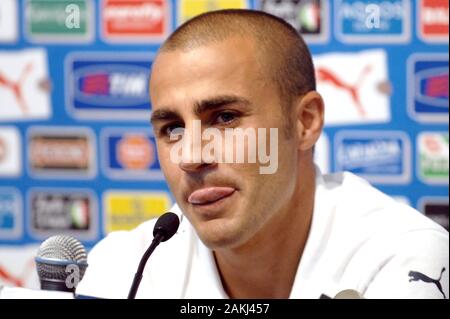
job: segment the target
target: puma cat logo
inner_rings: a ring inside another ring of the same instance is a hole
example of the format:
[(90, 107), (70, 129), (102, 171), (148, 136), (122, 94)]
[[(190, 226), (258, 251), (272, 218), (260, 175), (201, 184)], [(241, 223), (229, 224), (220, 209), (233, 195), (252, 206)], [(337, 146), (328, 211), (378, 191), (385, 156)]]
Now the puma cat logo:
[(437, 287), (444, 297), (444, 300), (446, 297), (442, 289), (442, 285), (441, 285), (440, 281), (445, 270), (446, 270), (444, 266), (441, 271), (441, 273), (439, 279), (433, 279), (422, 273), (415, 271), (410, 271), (408, 274), (409, 278), (409, 282), (415, 281), (419, 281), (420, 280), (427, 283), (434, 283)]

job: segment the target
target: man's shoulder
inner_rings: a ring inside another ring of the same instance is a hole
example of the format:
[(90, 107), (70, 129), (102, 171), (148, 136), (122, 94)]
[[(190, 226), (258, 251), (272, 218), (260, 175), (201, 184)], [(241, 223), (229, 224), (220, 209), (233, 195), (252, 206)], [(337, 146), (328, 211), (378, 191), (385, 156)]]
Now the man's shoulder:
[(341, 205), (346, 204), (350, 206), (363, 206), (369, 208), (373, 206), (379, 207), (389, 205), (394, 202), (393, 198), (385, 194), (373, 186), (366, 180), (350, 172), (340, 172), (323, 175), (322, 177), (323, 181), (323, 186), (338, 199), (337, 203)]
[(358, 223), (358, 229), (377, 229), (381, 231), (386, 235), (389, 233), (398, 233), (422, 230), (431, 230), (449, 235), (445, 229), (412, 207), (398, 201), (377, 189), (364, 179), (348, 172), (323, 175), (324, 184), (333, 200), (336, 213), (336, 217), (347, 221), (349, 226), (356, 226)]
[[(77, 292), (82, 295), (97, 296), (107, 298), (125, 298), (141, 258), (153, 239), (153, 229), (157, 219), (155, 218), (141, 224), (133, 230), (127, 231), (116, 231), (109, 234), (103, 239), (88, 253), (88, 267), (83, 279), (77, 288)], [(189, 247), (192, 243), (190, 239), (191, 229), (190, 225), (186, 219), (182, 219), (178, 231), (169, 241), (161, 243), (161, 247), (157, 248), (150, 258), (144, 274), (148, 280), (142, 282), (138, 297), (143, 297), (142, 293), (155, 291), (144, 287), (150, 284), (160, 287), (164, 286), (160, 281), (161, 274), (170, 268), (171, 275), (175, 278), (184, 271), (184, 263), (189, 257)], [(177, 292), (174, 286), (173, 292)], [(165, 292), (158, 291), (162, 294)]]
[(132, 248), (138, 250), (142, 248), (144, 243), (151, 242), (152, 238), (153, 228), (155, 224), (157, 219), (156, 218), (149, 220), (142, 223), (137, 227), (131, 230), (126, 230), (114, 231), (110, 233), (95, 245), (91, 251), (89, 256), (92, 256), (98, 251), (114, 247), (116, 251), (124, 249), (128, 251)]
[[(315, 200), (322, 201), (319, 205), (326, 208), (320, 214), (320, 230), (324, 232), (318, 247), (326, 243), (326, 249), (321, 250), (322, 262), (314, 268), (320, 270), (320, 277), (328, 272), (336, 281), (337, 291), (349, 288), (364, 292), (367, 298), (406, 298), (437, 298), (442, 297), (441, 291), (432, 285), (410, 281), (407, 277), (419, 272), (433, 278), (442, 278), (441, 283), (448, 283), (448, 261), (449, 233), (442, 227), (415, 209), (394, 199), (378, 190), (363, 179), (353, 174), (345, 172), (323, 176), (323, 181), (318, 190), (321, 195)], [(444, 295), (449, 296), (444, 288)]]
[(137, 267), (140, 258), (145, 250), (145, 245), (152, 241), (147, 234), (151, 234), (155, 220), (150, 220), (143, 223), (136, 228), (129, 231), (115, 231), (109, 234), (95, 245), (90, 251), (88, 255), (88, 267), (84, 276), (77, 288), (77, 293), (83, 295), (105, 298), (125, 298)]
[[(127, 255), (134, 254), (142, 255), (149, 246), (153, 239), (153, 230), (158, 218), (156, 217), (142, 223), (132, 230), (124, 230), (111, 232), (99, 242), (94, 247), (89, 254), (89, 258), (94, 258), (105, 251), (109, 252), (112, 248), (117, 253), (122, 253)], [(183, 217), (178, 205), (174, 205), (170, 211), (174, 212), (180, 219), (180, 225), (178, 230), (170, 242), (180, 242), (177, 239), (181, 233), (185, 233), (190, 228), (190, 224)], [(174, 245), (170, 245), (170, 247), (174, 247)]]

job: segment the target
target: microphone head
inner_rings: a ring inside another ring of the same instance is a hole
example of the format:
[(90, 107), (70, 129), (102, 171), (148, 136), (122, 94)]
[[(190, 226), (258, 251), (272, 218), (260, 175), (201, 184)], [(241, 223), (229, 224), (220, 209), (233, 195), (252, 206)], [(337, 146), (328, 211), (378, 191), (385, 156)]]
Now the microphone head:
[(162, 235), (162, 240), (160, 241), (166, 241), (172, 237), (176, 232), (179, 226), (180, 222), (178, 217), (175, 213), (169, 212), (167, 212), (159, 217), (154, 227), (153, 234), (155, 237), (158, 233)]
[(68, 291), (74, 292), (78, 283), (83, 278), (87, 265), (87, 255), (86, 250), (82, 244), (76, 239), (70, 236), (64, 235), (55, 235), (44, 241), (39, 248), (37, 255), (35, 259), (39, 278), (41, 283), (41, 289), (47, 290)]

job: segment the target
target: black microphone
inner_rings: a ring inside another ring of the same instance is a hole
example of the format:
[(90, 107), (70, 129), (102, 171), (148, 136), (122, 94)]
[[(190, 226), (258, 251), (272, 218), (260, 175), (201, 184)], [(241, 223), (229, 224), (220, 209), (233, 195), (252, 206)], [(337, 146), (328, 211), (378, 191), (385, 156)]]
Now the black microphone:
[(134, 299), (138, 290), (141, 281), (143, 276), (142, 275), (147, 261), (154, 250), (161, 242), (166, 241), (172, 237), (176, 232), (179, 226), (179, 219), (176, 214), (171, 212), (167, 212), (159, 217), (154, 227), (153, 234), (154, 237), (152, 243), (142, 257), (137, 270), (131, 287), (128, 295), (128, 299)]
[(75, 292), (76, 287), (83, 277), (87, 266), (87, 255), (85, 247), (76, 239), (70, 236), (64, 235), (56, 235), (49, 238), (42, 243), (35, 258), (38, 275), (42, 290), (47, 290), (67, 292)]

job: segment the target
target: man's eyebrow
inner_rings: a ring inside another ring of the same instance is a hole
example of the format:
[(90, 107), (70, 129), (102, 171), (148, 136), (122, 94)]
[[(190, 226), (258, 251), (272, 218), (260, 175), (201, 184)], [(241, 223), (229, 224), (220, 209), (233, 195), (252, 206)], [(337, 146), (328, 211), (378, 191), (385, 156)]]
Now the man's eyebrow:
[(238, 96), (228, 95), (224, 95), (222, 96), (218, 96), (211, 98), (206, 99), (202, 101), (196, 103), (194, 108), (194, 112), (198, 117), (202, 113), (220, 108), (227, 105), (234, 104), (240, 104), (246, 106), (251, 103), (247, 100)]
[(169, 120), (179, 119), (180, 117), (178, 113), (174, 111), (172, 111), (168, 109), (162, 109), (158, 110), (152, 111), (150, 122), (153, 124), (158, 121)]
[[(251, 103), (247, 100), (238, 96), (228, 95), (223, 95), (205, 99), (202, 101), (196, 102), (194, 108), (194, 113), (198, 116), (205, 112), (214, 110), (230, 104), (240, 104), (246, 106)], [(178, 112), (169, 109), (171, 108), (167, 107), (152, 111), (150, 122), (153, 124), (158, 121), (164, 121), (171, 120), (180, 119), (181, 117)]]

